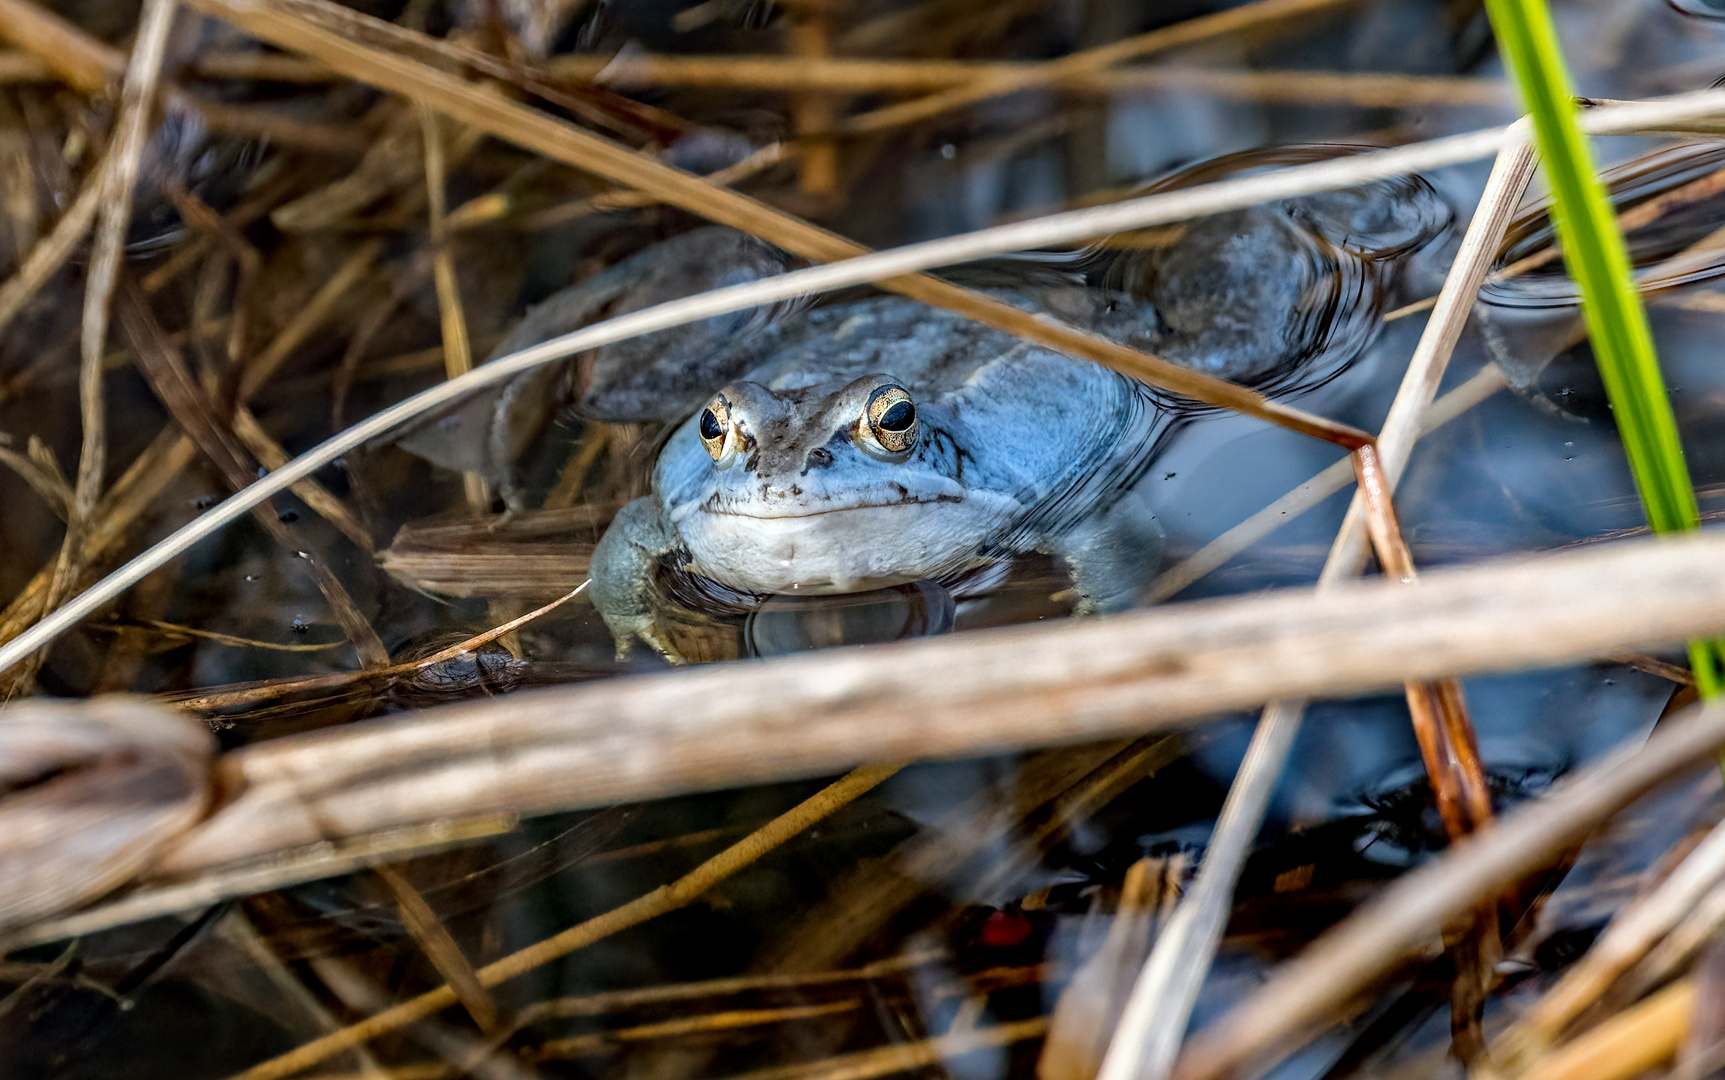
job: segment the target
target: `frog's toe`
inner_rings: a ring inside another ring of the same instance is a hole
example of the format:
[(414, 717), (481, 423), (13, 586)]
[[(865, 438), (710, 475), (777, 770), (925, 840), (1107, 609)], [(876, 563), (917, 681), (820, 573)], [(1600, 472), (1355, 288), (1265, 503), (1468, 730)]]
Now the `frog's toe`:
[(644, 643), (674, 666), (683, 666), (688, 662), (666, 635), (662, 632), (654, 615), (650, 613), (625, 615), (606, 615), (606, 622), (612, 633), (616, 646), (616, 658), (619, 662), (626, 661), (637, 640)]

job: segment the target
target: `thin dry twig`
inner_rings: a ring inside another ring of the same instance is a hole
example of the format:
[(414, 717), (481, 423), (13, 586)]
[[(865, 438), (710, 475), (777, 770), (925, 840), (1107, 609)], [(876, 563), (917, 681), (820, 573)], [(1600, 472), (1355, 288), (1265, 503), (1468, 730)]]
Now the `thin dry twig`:
[(64, 264), (85, 237), (95, 219), (97, 209), (101, 202), (106, 168), (99, 165), (87, 179), (77, 197), (48, 235), (33, 246), (16, 273), (0, 285), (0, 333), (4, 330), (29, 301)]
[(1011, 1044), (1043, 1036), (1048, 1028), (1046, 1018), (1034, 1018), (952, 1032), (942, 1036), (884, 1046), (842, 1055), (822, 1061), (773, 1067), (735, 1076), (730, 1080), (865, 1080), (928, 1068), (974, 1050)]
[(107, 460), (107, 428), (103, 394), (103, 363), (112, 301), (132, 212), (132, 201), (152, 117), (157, 85), (175, 10), (175, 0), (148, 0), (142, 12), (139, 30), (122, 88), (118, 128), (101, 170), (100, 203), (90, 264), (86, 277), (80, 341), (79, 387), (81, 446), (64, 536), (43, 605), (50, 609), (72, 588), (82, 569), (78, 559), (98, 508)]
[[(477, 973), (481, 986), (493, 987), (625, 929), (686, 906), (706, 892), (884, 781), (899, 769), (898, 765), (873, 765), (854, 770), (670, 884), (483, 967)], [(289, 1076), (345, 1050), (442, 1010), (457, 1001), (454, 991), (446, 985), (404, 1002), (355, 1024), (244, 1071), (234, 1080), (268, 1080)]]
[(1027, 89), (1059, 85), (1063, 78), (1101, 70), (1126, 61), (1277, 22), (1309, 17), (1338, 6), (1344, 0), (1261, 0), (1186, 21), (1046, 62), (1037, 69), (1008, 78), (978, 79), (966, 85), (918, 99), (884, 107), (847, 120), (840, 129), (849, 134), (879, 132), (924, 120), (956, 108)]
[[(856, 94), (924, 92), (968, 86), (979, 80), (1021, 81), (1040, 74), (1046, 62), (887, 58), (663, 55), (630, 52), (611, 57), (572, 55), (555, 58), (548, 66), (558, 75), (632, 89), (671, 86), (791, 92), (810, 90)], [(1223, 97), (1262, 100), (1342, 103), (1372, 107), (1404, 107), (1412, 105), (1511, 105), (1514, 97), (1507, 83), (1497, 79), (1356, 72), (1235, 70), (1169, 64), (1118, 69), (1089, 70), (1060, 78), (1061, 93), (1104, 95), (1170, 88), (1197, 89)], [(243, 70), (241, 54), (222, 54), (214, 60), (225, 67)]]
[(1725, 877), (1725, 825), (1719, 825), (1694, 848), (1658, 887), (1620, 913), (1579, 962), (1569, 969), (1557, 984), (1492, 1044), (1492, 1061), (1517, 1072), (1530, 1067), (1531, 1060), (1557, 1041), (1567, 1027), (1610, 988), (1612, 984), (1683, 920)]
[(576, 588), (533, 610), (445, 648), (427, 657), (356, 671), (297, 679), (267, 681), (219, 690), (196, 690), (163, 696), (186, 710), (208, 712), (240, 705), (254, 705), (298, 694), (378, 684), (420, 672), (479, 649), (572, 600), (587, 589), (589, 582), (584, 579)]
[(1437, 944), (1443, 928), (1531, 873), (1561, 858), (1603, 821), (1660, 784), (1694, 769), (1725, 746), (1725, 709), (1694, 707), (1665, 721), (1644, 746), (1622, 750), (1559, 784), (1548, 798), (1516, 810), (1491, 831), (1475, 835), (1425, 866), (1404, 876), (1277, 971), (1269, 982), (1192, 1039), (1175, 1065), (1174, 1080), (1222, 1080), (1277, 1049), (1286, 1052), (1327, 1021), (1341, 1014), (1370, 986)]
[(496, 1027), (499, 1015), (496, 1003), (449, 932), (430, 905), (406, 877), (392, 866), (380, 865), (374, 871), (396, 899), (397, 910), (414, 941), (444, 979), (480, 1030), (489, 1033)]
[(517, 816), (496, 814), (466, 819), (447, 819), (422, 827), (391, 831), (341, 843), (319, 842), (258, 863), (199, 877), (183, 883), (140, 888), (119, 899), (7, 933), (2, 941), (7, 949), (78, 937), (158, 917), (203, 910), (228, 900), (262, 894), (303, 882), (333, 877), (418, 856), (432, 854), (512, 831), (520, 824)]

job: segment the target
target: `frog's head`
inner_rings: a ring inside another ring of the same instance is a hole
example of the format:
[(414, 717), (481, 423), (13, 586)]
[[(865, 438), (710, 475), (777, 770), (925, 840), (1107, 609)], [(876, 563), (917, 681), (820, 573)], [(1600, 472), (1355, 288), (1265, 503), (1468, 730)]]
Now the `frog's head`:
[(967, 560), (1007, 508), (963, 485), (963, 457), (945, 406), (916, 400), (902, 379), (874, 373), (834, 389), (831, 380), (798, 388), (772, 388), (748, 381), (727, 386), (674, 434), (661, 455), (655, 485), (670, 521), (699, 565), (742, 587), (764, 592), (799, 590), (842, 592), (932, 576)]
[(755, 382), (737, 382), (720, 391), (691, 421), (691, 432), (678, 432), (675, 442), (693, 435), (709, 460), (695, 486), (673, 496), (672, 513), (700, 511), (767, 519), (804, 517), (860, 508), (963, 501), (952, 445), (897, 377), (872, 373), (829, 393), (830, 384), (776, 391)]

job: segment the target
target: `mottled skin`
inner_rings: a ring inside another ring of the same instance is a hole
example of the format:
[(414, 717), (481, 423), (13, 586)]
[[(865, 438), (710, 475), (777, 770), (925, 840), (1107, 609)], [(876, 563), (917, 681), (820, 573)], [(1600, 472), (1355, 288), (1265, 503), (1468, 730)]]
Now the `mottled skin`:
[[(708, 410), (699, 410), (674, 431), (658, 458), (650, 494), (624, 507), (593, 553), (591, 596), (624, 651), (638, 637), (671, 659), (677, 655), (656, 624), (652, 576), (662, 560), (744, 593), (851, 592), (923, 579), (953, 581), (1031, 550), (1059, 555), (1071, 574), (1081, 614), (1115, 610), (1130, 605), (1159, 565), (1162, 535), (1156, 520), (1127, 491), (1147, 468), (1168, 420), (1142, 384), (917, 303), (880, 298), (816, 311), (778, 324), (746, 342), (744, 376), (721, 390)], [(865, 414), (873, 395), (900, 387), (915, 405), (914, 437), (899, 451), (884, 446)], [(1062, 316), (1097, 326), (1131, 317), (1089, 292), (1066, 297)], [(709, 451), (699, 433), (704, 417), (724, 431), (722, 452)]]

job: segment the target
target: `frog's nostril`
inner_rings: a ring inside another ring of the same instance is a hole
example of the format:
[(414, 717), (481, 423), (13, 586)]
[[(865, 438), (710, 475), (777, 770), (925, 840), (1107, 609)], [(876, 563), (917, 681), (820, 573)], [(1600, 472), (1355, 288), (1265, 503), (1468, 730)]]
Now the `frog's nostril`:
[(824, 448), (816, 448), (809, 451), (805, 462), (804, 473), (811, 469), (828, 467), (833, 463), (833, 454)]

